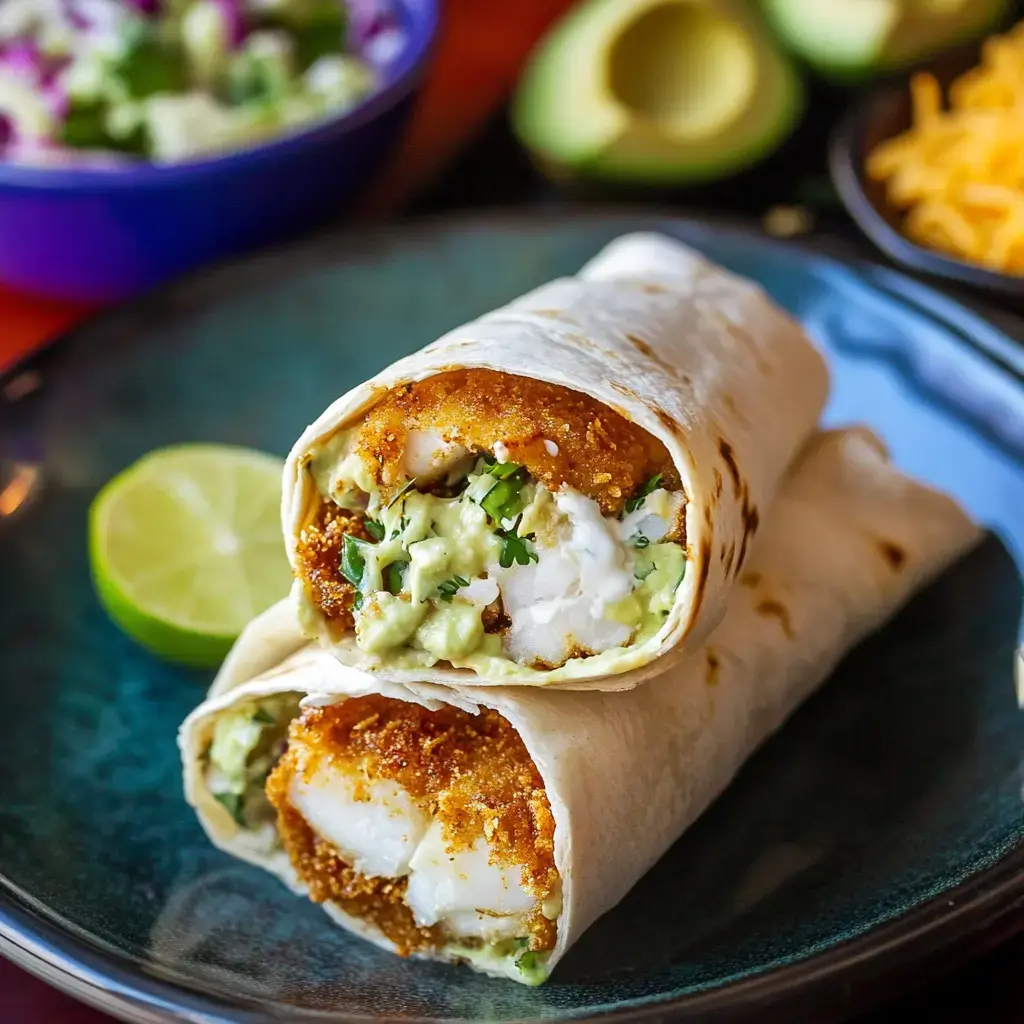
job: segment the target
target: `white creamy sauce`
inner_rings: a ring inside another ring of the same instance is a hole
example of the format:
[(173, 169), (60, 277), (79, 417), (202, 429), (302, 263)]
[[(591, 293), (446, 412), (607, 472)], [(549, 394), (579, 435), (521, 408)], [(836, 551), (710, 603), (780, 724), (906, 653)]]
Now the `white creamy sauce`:
[(662, 540), (669, 532), (669, 523), (661, 516), (642, 507), (624, 517), (620, 525), (620, 537), (623, 542), (631, 542), (639, 535), (643, 535), (652, 543), (656, 543)]
[(305, 782), (300, 771), (293, 777), (289, 791), (290, 802), (319, 836), (332, 844), (354, 869), (369, 877), (408, 877), (405, 900), (421, 927), (444, 922), (455, 935), (494, 941), (524, 934), (523, 916), (533, 910), (535, 898), (523, 890), (521, 867), (498, 867), (489, 863), (489, 848), (482, 839), (469, 850), (448, 854), (439, 822), (433, 822), (418, 806), (404, 787), (390, 780), (365, 781), (352, 770), (343, 770), (322, 760)]
[(485, 578), (471, 580), (469, 585), (458, 590), (458, 597), (462, 600), (467, 600), (474, 604), (485, 607), (498, 599), (500, 593), (498, 583), (489, 576)]
[(509, 452), (505, 443), (499, 440), (493, 445), (493, 454), (498, 463), (503, 464), (507, 463), (509, 460)]
[(553, 457), (559, 455), (559, 446), (553, 441), (545, 439), (543, 443), (547, 453)]
[(536, 660), (560, 665), (576, 646), (598, 653), (628, 642), (632, 629), (606, 616), (607, 607), (627, 596), (635, 586), (631, 563), (619, 534), (617, 521), (603, 517), (598, 503), (566, 487), (553, 495), (557, 509), (567, 518), (567, 526), (550, 546), (534, 545), (539, 560), (526, 566), (516, 565), (509, 569), (494, 568), (492, 574), (500, 584), (505, 609), (512, 623), (505, 642), (507, 653), (518, 662), (528, 664)]

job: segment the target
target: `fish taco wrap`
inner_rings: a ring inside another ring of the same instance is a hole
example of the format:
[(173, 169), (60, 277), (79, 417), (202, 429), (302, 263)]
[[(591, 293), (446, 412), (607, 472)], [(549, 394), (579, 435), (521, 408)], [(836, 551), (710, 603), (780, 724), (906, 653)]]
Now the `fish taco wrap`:
[(639, 234), (617, 239), (574, 276), (549, 283), (393, 364), (331, 405), (298, 439), (285, 466), (283, 521), (303, 629), (347, 663), (395, 680), (609, 687), (609, 678), (632, 671), (635, 684), (666, 650), (698, 644), (720, 620), (760, 522), (788, 464), (813, 431), (827, 393), (827, 373), (821, 357), (796, 323), (753, 284), (714, 265), (686, 246), (659, 235)]
[(911, 594), (977, 541), (980, 532), (952, 500), (899, 474), (872, 434), (856, 430), (818, 435), (788, 479), (737, 586), (725, 619), (702, 646), (642, 686), (619, 694), (516, 686), (482, 688), (393, 681), (346, 666), (317, 644), (302, 645), (297, 625), (288, 634), (271, 615), (265, 632), (255, 623), (201, 705), (180, 730), (186, 794), (213, 842), (229, 853), (268, 869), (356, 934), (404, 955), (462, 961), (481, 971), (531, 984), (542, 982), (583, 930), (619, 900), (724, 788), (747, 757), (826, 677), (847, 649), (889, 617)]

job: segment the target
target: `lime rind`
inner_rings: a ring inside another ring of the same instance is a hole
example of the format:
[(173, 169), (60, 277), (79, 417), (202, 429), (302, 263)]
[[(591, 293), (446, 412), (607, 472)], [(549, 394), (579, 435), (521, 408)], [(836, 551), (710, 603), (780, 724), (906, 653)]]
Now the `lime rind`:
[(89, 551), (94, 588), (108, 615), (124, 632), (156, 655), (187, 665), (209, 667), (220, 663), (246, 622), (287, 593), (291, 580), (279, 524), (281, 460), (263, 453), (227, 445), (179, 445), (151, 452), (113, 478), (94, 499), (89, 513)]

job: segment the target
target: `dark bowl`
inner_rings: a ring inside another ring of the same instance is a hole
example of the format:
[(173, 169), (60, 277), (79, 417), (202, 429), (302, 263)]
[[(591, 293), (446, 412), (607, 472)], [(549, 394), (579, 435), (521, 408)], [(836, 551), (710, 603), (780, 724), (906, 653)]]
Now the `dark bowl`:
[[(909, 73), (879, 88), (849, 114), (833, 135), (829, 157), (832, 179), (848, 212), (864, 233), (892, 260), (913, 271), (942, 278), (1018, 300), (1024, 300), (1024, 278), (997, 272), (929, 250), (908, 239), (901, 231), (903, 213), (888, 203), (883, 184), (869, 180), (864, 169), (865, 157), (875, 146), (907, 129), (911, 123)], [(981, 47), (978, 43), (956, 49), (915, 70), (928, 70), (935, 74), (944, 90), (956, 77), (977, 64), (980, 58)]]
[(116, 301), (202, 264), (271, 243), (323, 223), (340, 210), (390, 152), (409, 113), (437, 31), (439, 0), (394, 0), (394, 11), (405, 32), (405, 47), (385, 69), (383, 86), (355, 108), (309, 129), (213, 159), (166, 167), (143, 164), (114, 169), (27, 167), (0, 162), (0, 283), (41, 296), (90, 301)]

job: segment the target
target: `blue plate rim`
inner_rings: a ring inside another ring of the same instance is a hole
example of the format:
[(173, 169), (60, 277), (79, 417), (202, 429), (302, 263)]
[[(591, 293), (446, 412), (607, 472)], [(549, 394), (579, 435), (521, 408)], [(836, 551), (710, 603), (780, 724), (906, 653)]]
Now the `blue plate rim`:
[[(772, 1011), (804, 1017), (813, 1006), (849, 1014), (872, 1007), (883, 995), (891, 996), (927, 979), (951, 964), (984, 951), (1020, 930), (1024, 903), (1024, 842), (1016, 844), (954, 887), (941, 892), (896, 917), (794, 963), (768, 968), (759, 974), (686, 995), (579, 1015), (572, 1019), (626, 1022), (660, 1020), (748, 1020)], [(234, 995), (227, 997), (190, 979), (186, 985), (174, 980), (173, 973), (105, 948), (99, 940), (81, 936), (0, 874), (0, 955), (83, 1001), (129, 1020), (187, 1020), (202, 1024), (262, 1024), (287, 1020), (374, 1022), (378, 1024), (433, 1024), (441, 1018), (366, 1016), (291, 1008)], [(859, 256), (820, 249), (811, 242), (775, 239), (733, 217), (685, 217), (676, 212), (614, 206), (569, 206), (544, 215), (545, 222), (590, 220), (610, 225), (621, 221), (624, 230), (666, 230), (697, 244), (702, 234), (727, 232), (761, 248), (795, 250), (837, 272), (854, 270), (869, 285), (955, 332), (963, 344), (1024, 386), (1024, 347), (976, 311), (912, 277)], [(427, 238), (452, 231), (514, 229), (541, 215), (506, 209), (483, 209), (417, 218), (411, 221), (320, 232), (275, 253), (254, 254), (249, 260), (289, 261), (327, 245), (357, 257), (360, 249), (391, 238)], [(34, 368), (77, 337), (103, 331), (194, 285), (201, 272), (206, 288), (237, 273), (243, 259), (192, 274), (93, 317), (0, 372), (0, 384)], [(18, 406), (1, 403), (1, 428)], [(533, 1018), (505, 1024), (532, 1024)]]
[[(355, 253), (391, 238), (427, 238), (453, 230), (516, 229), (534, 220), (622, 222), (623, 230), (675, 230), (677, 236), (694, 245), (695, 236), (728, 233), (766, 249), (794, 250), (838, 272), (853, 270), (877, 290), (882, 291), (955, 332), (964, 344), (1024, 384), (1024, 313), (984, 306), (988, 296), (965, 295), (953, 298), (938, 290), (941, 282), (916, 279), (908, 270), (890, 267), (859, 253), (850, 243), (832, 236), (780, 239), (766, 234), (749, 218), (714, 215), (693, 216), (671, 207), (570, 203), (544, 213), (502, 207), (459, 210), (415, 216), (407, 220), (364, 224), (352, 223), (308, 234), (279, 249), (263, 249), (189, 272), (109, 308), (98, 310), (81, 322), (51, 338), (0, 370), (0, 384), (34, 367), (37, 362), (73, 339), (112, 327), (155, 302), (171, 300), (175, 292), (187, 290), (203, 278), (206, 289), (214, 289), (221, 278), (232, 278), (245, 263), (289, 261), (324, 248)], [(1018, 343), (988, 317), (1011, 318), (1021, 327), (1022, 340)], [(4, 404), (0, 404), (0, 427), (3, 423)]]
[[(774, 1020), (804, 1019), (811, 1009), (829, 1008), (845, 1017), (874, 1006), (882, 984), (888, 997), (911, 988), (910, 974), (918, 985), (939, 975), (943, 967), (984, 952), (1019, 931), (1024, 902), (1024, 846), (1021, 842), (986, 869), (899, 916), (796, 963), (769, 969), (758, 975), (681, 997), (581, 1015), (570, 1019), (616, 1022), (754, 1020), (771, 1011)], [(225, 997), (192, 982), (187, 988), (171, 979), (171, 973), (141, 965), (123, 954), (108, 951), (41, 916), (0, 877), (0, 955), (81, 1000), (109, 1012), (139, 1011), (160, 1014), (160, 1020), (186, 1020), (201, 1024), (267, 1024), (286, 1020), (362, 1024), (439, 1024), (443, 1018), (366, 1016), (310, 1010), (265, 1003), (243, 996)], [(522, 1018), (505, 1024), (536, 1024), (537, 1018)], [(151, 1017), (133, 1016), (125, 1019), (150, 1021)]]

